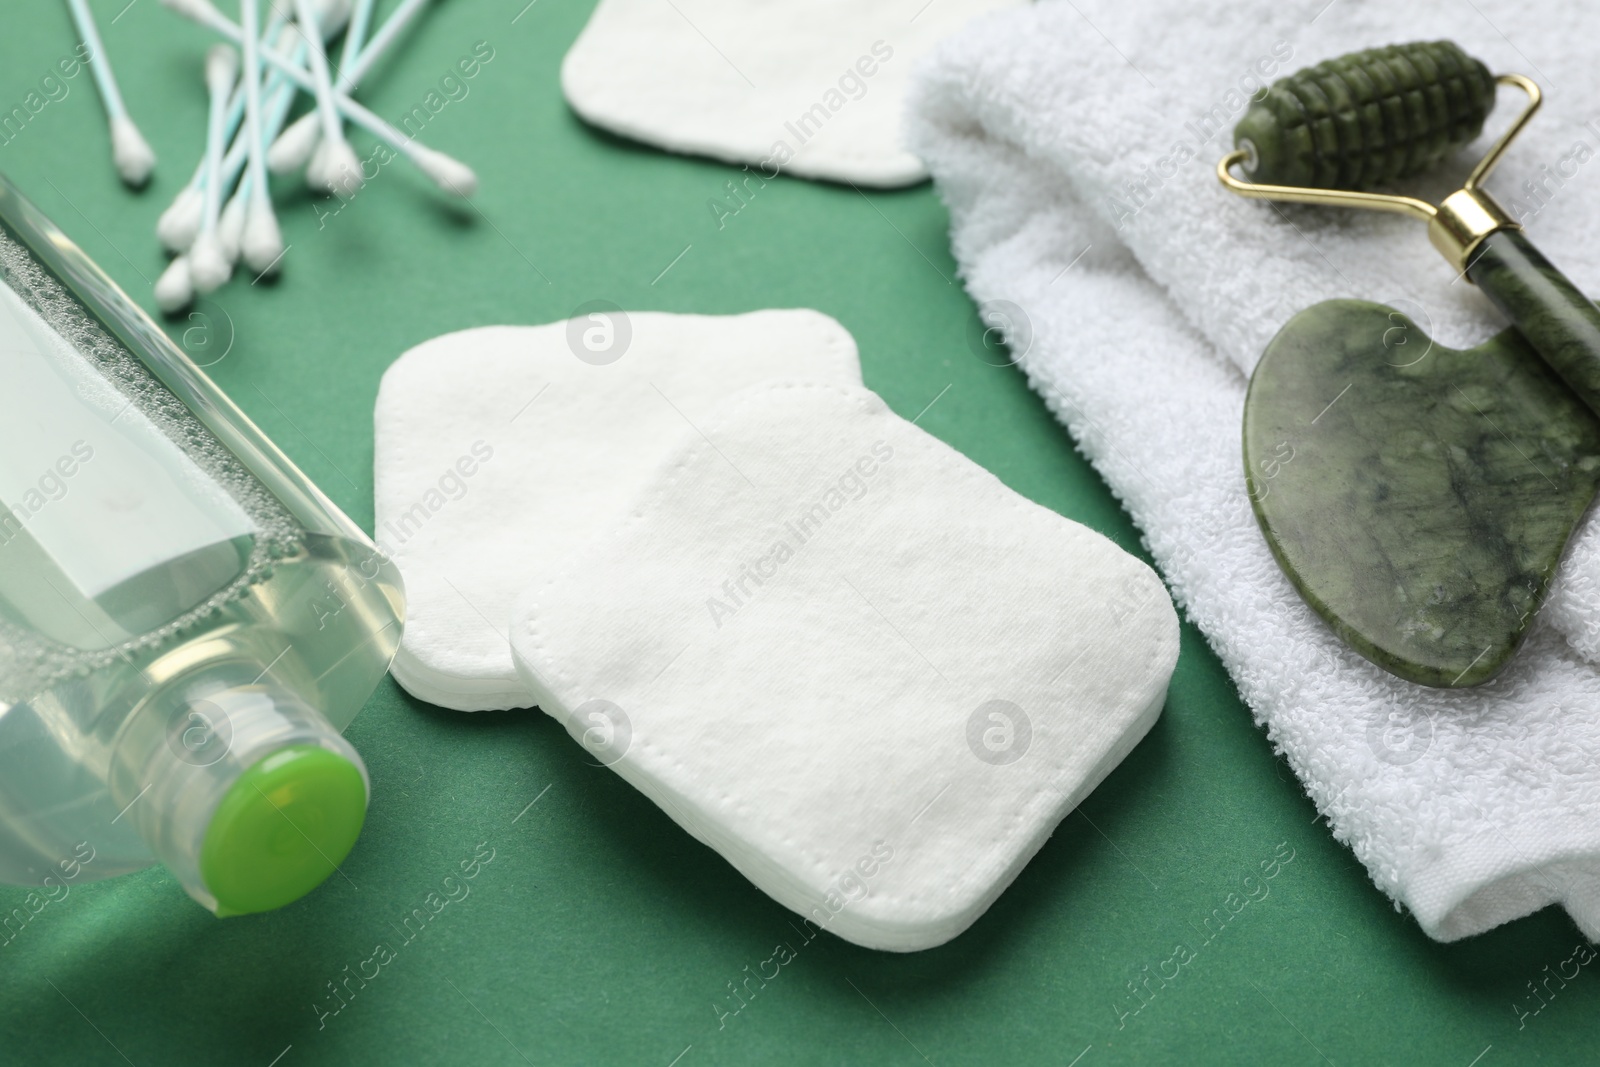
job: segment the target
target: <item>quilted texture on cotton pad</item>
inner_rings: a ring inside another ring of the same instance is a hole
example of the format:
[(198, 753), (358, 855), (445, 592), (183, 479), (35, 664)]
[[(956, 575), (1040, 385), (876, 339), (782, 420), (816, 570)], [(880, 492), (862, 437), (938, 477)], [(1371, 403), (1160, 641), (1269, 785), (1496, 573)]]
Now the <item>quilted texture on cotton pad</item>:
[(766, 379), (798, 374), (849, 384), (861, 382), (855, 341), (836, 320), (811, 310), (765, 310), (737, 316), (702, 316), (647, 312), (599, 314), (540, 326), (494, 326), (442, 335), (406, 351), (384, 374), (375, 409), (375, 520), (377, 541), (398, 564), (406, 584), (409, 616), (392, 674), (414, 696), (457, 710), (504, 709), (533, 703), (512, 664), (507, 637), (511, 599), (536, 576), (591, 539), (629, 500), (680, 435), (696, 436), (693, 427), (720, 397)]
[(1072, 808), (1129, 752), (1159, 716), (1178, 651), (1177, 617), (1161, 582), (1148, 567), (1093, 531), (1022, 498), (977, 465), (892, 412), (868, 390), (824, 384), (773, 381), (725, 400), (661, 468), (612, 532), (523, 593), (515, 605), (511, 639), (519, 669), (543, 708), (592, 751), (771, 896), (825, 930), (868, 947), (909, 951), (948, 941), (981, 915)]
[(664, 149), (750, 165), (752, 175), (736, 179), (742, 190), (726, 206), (733, 211), (778, 172), (883, 187), (910, 185), (927, 177), (923, 164), (901, 144), (901, 114), (913, 65), (938, 41), (981, 12), (1020, 5), (1024, 0), (770, 0), (602, 0), (564, 60), (561, 81), (572, 109), (593, 125)]

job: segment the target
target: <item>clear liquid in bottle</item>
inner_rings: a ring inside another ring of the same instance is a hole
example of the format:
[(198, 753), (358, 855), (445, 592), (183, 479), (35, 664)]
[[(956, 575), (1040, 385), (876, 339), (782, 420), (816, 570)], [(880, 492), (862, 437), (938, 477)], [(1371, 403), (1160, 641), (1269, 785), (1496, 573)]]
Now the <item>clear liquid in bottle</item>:
[(395, 566), (247, 419), (87, 257), (0, 176), (0, 880), (20, 884), (107, 877), (163, 862), (196, 900), (222, 915), (270, 910), (298, 898), (330, 875), (354, 843), (365, 813), (370, 786), (361, 759), (340, 735), (386, 672), (402, 631), (403, 591)]

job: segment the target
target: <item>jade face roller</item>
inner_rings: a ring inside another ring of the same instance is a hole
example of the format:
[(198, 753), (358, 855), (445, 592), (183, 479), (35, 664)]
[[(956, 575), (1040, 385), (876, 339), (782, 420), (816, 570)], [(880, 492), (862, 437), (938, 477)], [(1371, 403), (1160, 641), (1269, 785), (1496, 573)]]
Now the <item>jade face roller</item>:
[[(1520, 74), (1490, 75), (1486, 67), (1448, 41), (1383, 47), (1338, 58), (1280, 80), (1248, 111), (1235, 130), (1236, 149), (1218, 164), (1218, 177), (1228, 189), (1246, 197), (1397, 212), (1427, 222), (1430, 240), (1452, 265), (1490, 298), (1589, 407), (1600, 412), (1600, 311), (1522, 234), (1522, 228), (1481, 186), (1512, 141), (1541, 105), (1542, 93), (1532, 80)], [(1368, 187), (1421, 172), (1478, 135), (1492, 103), (1494, 83), (1516, 86), (1527, 94), (1528, 104), (1469, 174), (1462, 188), (1435, 206), (1413, 197), (1364, 191)], [(1237, 164), (1250, 180), (1240, 182), (1230, 171)]]
[[(1431, 243), (1516, 326), (1466, 352), (1433, 344), (1407, 317), (1390, 307), (1354, 300), (1331, 301), (1300, 312), (1272, 340), (1253, 373), (1244, 412), (1244, 457), (1252, 505), (1270, 547), (1298, 592), (1355, 651), (1402, 678), (1430, 686), (1471, 686), (1490, 680), (1510, 661), (1546, 594), (1568, 539), (1596, 494), (1600, 471), (1600, 310), (1542, 255), (1481, 185), (1540, 104), (1540, 89), (1525, 76), (1491, 72), (1450, 42), (1388, 46), (1333, 59), (1278, 81), (1249, 108), (1235, 130), (1235, 149), (1219, 162), (1216, 173), (1227, 190), (1251, 198), (1398, 212), (1427, 222)], [(1438, 204), (1370, 189), (1423, 171), (1480, 134), (1498, 83), (1523, 89), (1529, 102), (1455, 192)]]

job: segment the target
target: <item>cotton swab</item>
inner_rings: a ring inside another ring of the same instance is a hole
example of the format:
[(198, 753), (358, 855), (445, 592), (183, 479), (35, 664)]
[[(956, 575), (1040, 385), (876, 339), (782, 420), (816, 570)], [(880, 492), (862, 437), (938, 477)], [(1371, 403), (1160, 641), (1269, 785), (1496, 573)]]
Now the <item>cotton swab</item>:
[[(230, 259), (223, 248), (220, 234), (213, 240), (211, 235), (221, 228), (221, 222), (214, 217), (216, 200), (221, 186), (219, 171), (223, 165), (219, 158), (222, 131), (218, 124), (219, 83), (234, 81), (234, 73), (224, 69), (235, 64), (228, 46), (218, 44), (207, 54), (206, 75), (209, 99), (206, 147), (195, 175), (157, 222), (158, 235), (164, 244), (180, 252), (158, 278), (153, 288), (157, 304), (164, 312), (173, 313), (190, 304), (194, 298), (196, 286), (190, 253), (174, 247), (181, 239), (183, 250), (194, 245), (208, 279), (220, 274), (223, 282), (231, 272)], [(231, 117), (224, 114), (222, 124), (226, 125)], [(179, 230), (189, 230), (186, 237)]]
[(154, 295), (158, 306), (164, 312), (173, 313), (190, 304), (194, 296), (194, 286), (187, 254), (180, 254), (173, 259), (154, 284)]
[[(271, 206), (265, 162), (264, 130), (262, 120), (260, 45), (258, 34), (259, 15), (256, 0), (240, 0), (240, 12), (243, 29), (244, 85), (246, 92), (245, 126), (248, 166), (241, 192), (249, 196), (246, 221), (240, 243), (245, 262), (255, 271), (265, 271), (275, 264), (285, 250), (281, 233)], [(321, 48), (320, 27), (313, 21), (308, 28), (311, 36), (317, 39), (316, 48)], [(365, 0), (358, 0), (358, 15)], [(308, 5), (301, 3), (302, 18)]]
[[(156, 232), (161, 244), (171, 252), (184, 252), (191, 246), (198, 232), (204, 208), (201, 186), (206, 168), (206, 156), (203, 152), (189, 181), (158, 219)], [(225, 126), (228, 136), (233, 137), (242, 121), (245, 103), (242, 83), (231, 96)], [(283, 30), (286, 18), (275, 8), (267, 33), (275, 40)], [(282, 79), (276, 73), (274, 79)]]
[[(155, 283), (155, 298), (164, 312), (175, 312), (193, 301), (194, 289), (188, 254), (179, 254)], [(235, 235), (228, 232), (229, 211), (225, 206), (218, 227), (218, 236), (223, 245), (224, 256), (232, 262), (242, 251), (248, 264), (263, 272), (279, 257), (281, 247), (258, 266), (258, 261), (265, 255), (266, 247), (259, 234), (252, 235), (247, 212), (242, 232)], [(287, 83), (275, 86), (275, 96), (268, 108), (267, 129), (273, 131), (281, 128), (293, 101), (295, 88)], [(224, 189), (230, 184), (243, 167), (245, 142), (237, 137), (222, 165)], [(203, 202), (203, 182), (197, 182), (190, 190), (197, 202)], [(203, 217), (203, 204), (194, 211), (194, 226), (197, 234)], [(234, 255), (228, 256), (227, 242), (231, 239), (235, 243)], [(240, 183), (244, 186), (253, 186), (247, 172)], [(204, 165), (203, 159), (200, 170), (203, 177)], [(248, 196), (248, 188), (240, 190)]]
[[(221, 210), (216, 231), (222, 255), (230, 267), (239, 260), (246, 217), (249, 192), (246, 187), (250, 177), (246, 171), (239, 179), (238, 185)], [(227, 187), (225, 170), (223, 188)]]
[[(308, 166), (307, 178), (313, 185), (333, 192), (353, 190), (362, 184), (360, 161), (344, 136), (341, 118), (335, 102), (325, 49), (319, 35), (312, 33), (306, 35), (309, 43), (307, 54), (308, 64), (312, 77), (315, 108), (321, 127), (322, 139)], [(310, 0), (296, 0), (300, 23), (304, 26), (314, 26), (310, 11)]]
[[(224, 254), (231, 264), (240, 257), (248, 222), (252, 192), (255, 185), (246, 169), (251, 144), (242, 128), (235, 137), (222, 161), (222, 189), (230, 188), (237, 179), (240, 184), (221, 213), (218, 230)], [(295, 87), (280, 80), (271, 84), (274, 97), (266, 108), (267, 114), (263, 129), (264, 135), (269, 136), (281, 129), (294, 98)], [(269, 199), (266, 210), (271, 211)], [(277, 258), (275, 253), (268, 260)]]
[[(443, 153), (421, 145), (343, 93), (332, 93), (336, 107), (349, 119), (403, 154), (440, 188), (460, 197), (470, 197), (477, 189), (477, 178), (471, 168)], [(163, 4), (236, 42), (242, 39), (241, 29), (206, 0), (162, 0)], [(274, 49), (262, 49), (262, 58), (306, 92), (315, 92), (312, 78)]]
[[(241, 256), (246, 265), (258, 274), (274, 271), (286, 248), (269, 197), (263, 197), (251, 200), (241, 241)], [(253, 180), (250, 187), (255, 188)]]
[(375, 5), (374, 0), (355, 0), (349, 24), (346, 31), (338, 66), (341, 73), (356, 61), (366, 42), (371, 20)]
[(289, 174), (306, 164), (317, 145), (320, 135), (318, 123), (319, 117), (315, 111), (306, 113), (287, 126), (268, 149), (267, 161), (270, 172), (279, 175)]
[[(191, 183), (180, 192), (158, 221), (157, 234), (164, 246), (174, 252), (188, 251), (199, 231), (203, 216), (206, 161), (204, 154)], [(267, 89), (275, 95), (268, 107), (267, 131), (280, 129), (291, 106), (295, 88), (275, 74)], [(248, 146), (243, 133), (235, 135), (222, 162), (223, 188), (229, 188), (238, 177), (246, 162)]]
[[(156, 234), (167, 249), (174, 252), (186, 251), (192, 244), (199, 230), (203, 211), (202, 187), (205, 170), (205, 157), (203, 152), (190, 181), (177, 195), (158, 221)], [(235, 140), (224, 162), (225, 186), (233, 180), (243, 163), (243, 144), (235, 136), (243, 118), (245, 102), (242, 84), (230, 98), (226, 130)], [(325, 39), (337, 34), (350, 16), (349, 0), (318, 0), (319, 26)], [(295, 89), (275, 70), (268, 84), (268, 91), (280, 93), (273, 106), (280, 116), (264, 136), (274, 136), (291, 106)], [(286, 24), (290, 17), (274, 1), (266, 35), (275, 43), (283, 40), (289, 31)], [(297, 50), (291, 60), (299, 66), (300, 54)], [(280, 109), (276, 102), (280, 97), (283, 101)]]
[(123, 181), (133, 187), (142, 186), (148, 179), (156, 161), (154, 153), (128, 114), (96, 25), (85, 0), (66, 0), (79, 33), (91, 51), (90, 66), (108, 117), (114, 163)]
[(179, 192), (169, 206), (158, 219), (156, 231), (159, 241), (168, 251), (179, 252), (186, 251), (192, 244), (199, 230), (204, 208), (204, 197), (198, 177), (204, 170), (203, 159), (201, 165), (197, 168), (197, 178)]
[[(320, 139), (319, 112), (314, 109), (299, 119), (275, 139), (268, 151), (267, 160), (269, 169), (276, 174), (287, 174), (306, 164), (315, 150)], [(347, 73), (354, 67), (364, 49), (375, 0), (355, 0), (354, 11), (345, 34), (334, 88), (348, 93), (352, 85)]]
[[(302, 116), (281, 133), (268, 149), (267, 162), (273, 174), (287, 174), (305, 164), (314, 150), (319, 139), (318, 112), (314, 110)], [(347, 73), (358, 59), (365, 43), (365, 37), (373, 10), (373, 0), (357, 0), (346, 32), (339, 65), (340, 73), (334, 88), (348, 92)]]
[[(369, 41), (362, 45), (354, 60), (346, 55), (334, 87), (336, 91), (349, 94), (429, 0), (403, 0)], [(268, 162), (274, 173), (285, 174), (305, 164), (316, 147), (319, 131), (316, 112), (310, 112), (298, 119), (282, 133), (269, 149)], [(354, 17), (350, 29), (355, 29)], [(347, 30), (347, 50), (349, 38)]]
[(203, 221), (189, 256), (189, 269), (195, 289), (201, 293), (209, 293), (227, 281), (233, 269), (224, 252), (218, 229), (222, 194), (222, 147), (227, 98), (238, 75), (238, 56), (234, 49), (223, 43), (210, 48), (206, 62), (206, 81), (210, 97)]
[(361, 48), (358, 55), (350, 66), (343, 68), (340, 81), (347, 82), (340, 91), (347, 91), (359, 83), (411, 22), (417, 14), (430, 0), (402, 0), (380, 28)]

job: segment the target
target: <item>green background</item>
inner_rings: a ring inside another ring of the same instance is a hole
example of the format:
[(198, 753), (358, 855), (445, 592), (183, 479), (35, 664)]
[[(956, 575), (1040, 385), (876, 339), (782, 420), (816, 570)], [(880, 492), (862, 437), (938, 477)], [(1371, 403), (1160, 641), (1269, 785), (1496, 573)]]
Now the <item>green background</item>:
[[(1581, 935), (1554, 909), (1451, 947), (1432, 943), (1376, 890), (1350, 853), (1333, 841), (1197, 632), (1188, 626), (1165, 714), (1152, 733), (1060, 829), (989, 913), (948, 946), (907, 956), (868, 951), (825, 935), (799, 946), (791, 917), (533, 710), (465, 716), (416, 701), (386, 680), (348, 733), (372, 772), (370, 822), (339, 877), (277, 914), (216, 921), (161, 870), (75, 887), (0, 950), (0, 1062), (26, 1064), (594, 1063), (692, 1067), (712, 1063), (1093, 1064), (1138, 1062), (1491, 1064), (1593, 1061), (1600, 993), (1588, 967), (1534, 1016), (1528, 987), (1570, 956)], [(370, 107), (395, 120), (480, 40), (495, 50), (467, 95), (433, 116), (421, 139), (473, 164), (483, 185), (471, 208), (449, 204), (401, 161), (389, 165), (337, 213), (286, 179), (276, 189), (288, 251), (277, 283), (238, 278), (171, 330), (247, 411), (356, 521), (371, 529), (372, 405), (381, 372), (405, 348), (446, 331), (492, 323), (545, 323), (598, 298), (629, 308), (714, 313), (804, 305), (835, 315), (858, 339), (867, 382), (896, 410), (931, 430), (1026, 495), (1139, 551), (1137, 531), (1016, 371), (972, 349), (973, 312), (947, 248), (947, 215), (930, 186), (886, 194), (784, 179), (768, 185), (720, 229), (708, 205), (734, 170), (640, 148), (583, 127), (559, 96), (558, 64), (593, 6), (583, 0), (451, 0), (426, 13), (408, 42), (363, 89)], [(202, 53), (210, 38), (150, 0), (94, 3), (129, 104), (162, 159), (154, 185), (138, 196), (119, 186), (109, 161), (102, 114), (87, 72), (0, 149), (0, 166), (144, 306), (163, 262), (153, 222), (194, 166), (203, 127)], [(0, 112), (20, 103), (76, 40), (62, 4), (13, 5), (0, 36)], [(354, 968), (481, 843), (494, 859), (345, 1009), (318, 1022), (328, 983)], [(1195, 929), (1285, 842), (1294, 859), (1207, 945)], [(721, 1028), (712, 1006), (785, 940), (798, 956)], [(1138, 1011), (1127, 985), (1155, 972), (1180, 940), (1196, 955)], [(0, 911), (21, 903), (23, 892), (0, 887)]]

